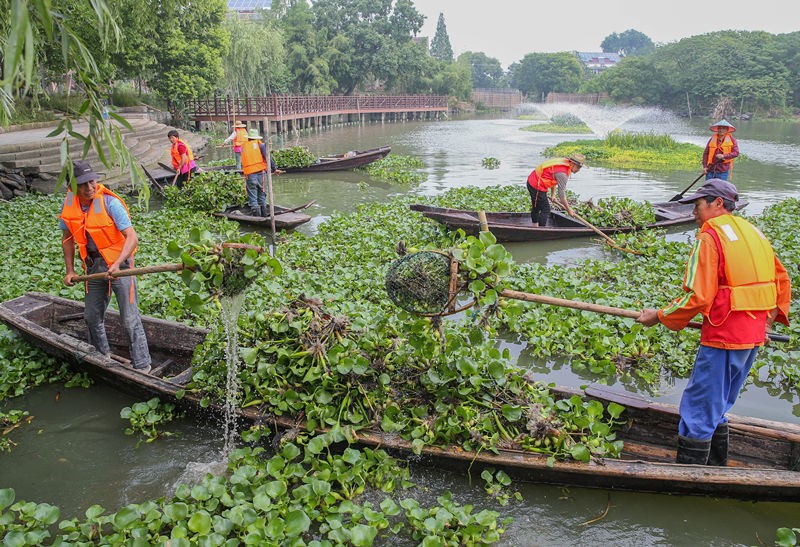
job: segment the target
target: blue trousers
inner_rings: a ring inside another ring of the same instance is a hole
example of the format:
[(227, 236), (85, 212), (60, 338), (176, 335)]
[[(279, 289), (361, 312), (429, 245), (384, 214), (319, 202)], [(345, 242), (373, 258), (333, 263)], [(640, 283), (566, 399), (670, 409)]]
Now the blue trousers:
[(725, 415), (735, 403), (758, 352), (758, 347), (740, 350), (726, 350), (700, 345), (689, 381), (683, 393), (680, 404), (680, 412), (679, 435), (700, 440), (709, 440), (718, 425), (727, 422)]
[[(116, 295), (122, 326), (128, 341), (133, 369), (146, 369), (152, 362), (146, 337), (138, 310), (138, 297), (134, 277), (119, 277), (110, 281), (110, 290), (108, 280), (91, 280), (87, 282), (84, 316), (87, 325), (89, 341), (100, 353), (109, 354), (110, 348), (105, 327), (105, 316), (110, 300), (110, 291)], [(88, 275), (107, 271), (108, 267), (104, 259), (97, 258), (91, 261), (87, 260)], [(129, 269), (129, 260), (122, 263), (121, 269)]]
[(250, 207), (257, 208), (267, 203), (267, 196), (262, 186), (265, 182), (266, 178), (266, 172), (264, 171), (263, 171), (247, 175), (246, 181), (246, 185), (248, 204)]
[(728, 181), (729, 177), (730, 171), (718, 172), (708, 171), (710, 172), (706, 173), (705, 180), (714, 178)]

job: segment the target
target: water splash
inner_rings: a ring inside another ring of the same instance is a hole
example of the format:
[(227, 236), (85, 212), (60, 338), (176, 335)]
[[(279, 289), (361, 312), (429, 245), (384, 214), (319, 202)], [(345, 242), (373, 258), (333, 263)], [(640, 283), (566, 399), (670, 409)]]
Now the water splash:
[(225, 351), (226, 363), (226, 395), (224, 405), (224, 438), (223, 455), (227, 457), (235, 447), (237, 434), (237, 412), (239, 401), (238, 362), (238, 319), (244, 299), (244, 291), (238, 295), (220, 298), (221, 312), (220, 316), (226, 335), (226, 347)]
[(668, 114), (660, 109), (651, 107), (626, 106), (614, 105), (596, 105), (581, 103), (526, 103), (521, 106), (521, 110), (541, 112), (549, 119), (558, 114), (570, 114), (578, 118), (586, 124), (596, 136), (604, 138), (611, 132), (629, 122), (642, 118), (652, 121), (668, 118)]

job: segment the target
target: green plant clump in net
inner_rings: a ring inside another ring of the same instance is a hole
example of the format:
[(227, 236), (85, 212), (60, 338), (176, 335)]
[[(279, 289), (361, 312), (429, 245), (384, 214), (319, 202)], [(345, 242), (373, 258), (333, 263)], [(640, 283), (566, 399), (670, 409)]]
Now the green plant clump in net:
[(390, 299), (399, 307), (407, 311), (426, 314), (442, 312), (448, 304), (449, 296), (450, 270), (450, 257), (434, 251), (424, 251), (410, 254), (397, 260), (391, 264), (387, 271), (385, 282), (385, 288)]
[(179, 257), (184, 265), (181, 277), (191, 291), (185, 304), (195, 310), (206, 302), (215, 298), (235, 296), (244, 292), (259, 276), (266, 275), (271, 277), (280, 273), (281, 269), (280, 263), (266, 252), (263, 238), (259, 234), (251, 233), (243, 235), (233, 232), (226, 234), (220, 242), (210, 232), (197, 229), (191, 231), (188, 244), (182, 245), (174, 239), (168, 246), (170, 257)]

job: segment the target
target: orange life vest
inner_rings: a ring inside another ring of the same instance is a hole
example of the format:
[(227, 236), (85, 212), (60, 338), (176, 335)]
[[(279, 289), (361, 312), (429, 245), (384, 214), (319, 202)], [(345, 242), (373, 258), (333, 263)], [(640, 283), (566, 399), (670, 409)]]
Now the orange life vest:
[(248, 141), (247, 134), (247, 130), (243, 128), (237, 128), (235, 131), (235, 136), (233, 140), (233, 147), (241, 147)]
[(261, 141), (257, 140), (249, 140), (242, 146), (242, 170), (244, 175), (246, 176), (253, 173), (257, 173), (262, 171), (266, 171), (267, 165), (260, 148)]
[[(107, 194), (118, 199), (128, 211), (127, 206), (121, 198), (102, 184), (98, 184), (97, 190), (88, 210), (84, 213), (81, 207), (79, 199), (70, 191), (67, 192), (60, 217), (66, 225), (79, 249), (81, 259), (84, 263), (88, 254), (87, 247), (88, 241), (87, 234), (91, 237), (107, 264), (112, 264), (119, 256), (123, 248), (126, 238), (116, 226), (112, 218), (106, 210), (104, 195)], [(136, 252), (135, 248), (132, 255)]]
[(545, 191), (557, 185), (557, 181), (554, 175), (558, 172), (564, 172), (562, 168), (566, 167), (565, 173), (568, 178), (571, 173), (571, 162), (565, 158), (559, 158), (546, 161), (539, 165), (532, 171), (527, 180), (528, 184), (535, 189), (541, 191)]
[(189, 162), (180, 169), (182, 173), (188, 172), (191, 168), (196, 167), (192, 150), (187, 143), (178, 138), (173, 144), (171, 150), (171, 159), (173, 168), (177, 170), (180, 165), (181, 155), (178, 151), (179, 144), (183, 144), (186, 148)]
[(724, 258), (727, 286), (730, 290), (730, 311), (761, 311), (774, 309), (777, 304), (777, 294), (774, 250), (762, 232), (742, 218), (727, 214), (706, 221), (703, 229), (713, 229), (718, 236)]
[[(709, 165), (715, 162), (715, 157), (717, 153), (727, 154), (730, 153), (734, 145), (733, 137), (728, 133), (723, 138), (721, 143), (719, 143), (719, 139), (717, 135), (711, 137), (708, 144), (708, 149), (707, 161)], [(719, 163), (733, 163), (734, 159), (726, 159)]]

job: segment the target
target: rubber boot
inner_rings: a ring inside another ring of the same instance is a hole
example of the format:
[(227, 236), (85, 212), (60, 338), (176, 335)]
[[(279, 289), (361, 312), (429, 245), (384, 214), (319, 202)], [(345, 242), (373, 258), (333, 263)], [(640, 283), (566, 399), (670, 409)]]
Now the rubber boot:
[(706, 465), (708, 461), (711, 443), (711, 440), (699, 440), (686, 437), (679, 435), (676, 462), (682, 464), (687, 464)]
[(727, 422), (718, 425), (711, 439), (710, 450), (707, 465), (714, 466), (726, 466), (728, 458), (729, 436), (729, 426)]
[(260, 205), (260, 216), (263, 217), (267, 217), (269, 216), (269, 212), (268, 207), (265, 203), (265, 205)]
[(243, 209), (243, 213), (246, 215), (251, 216), (260, 216), (260, 208), (257, 206), (248, 206)]

